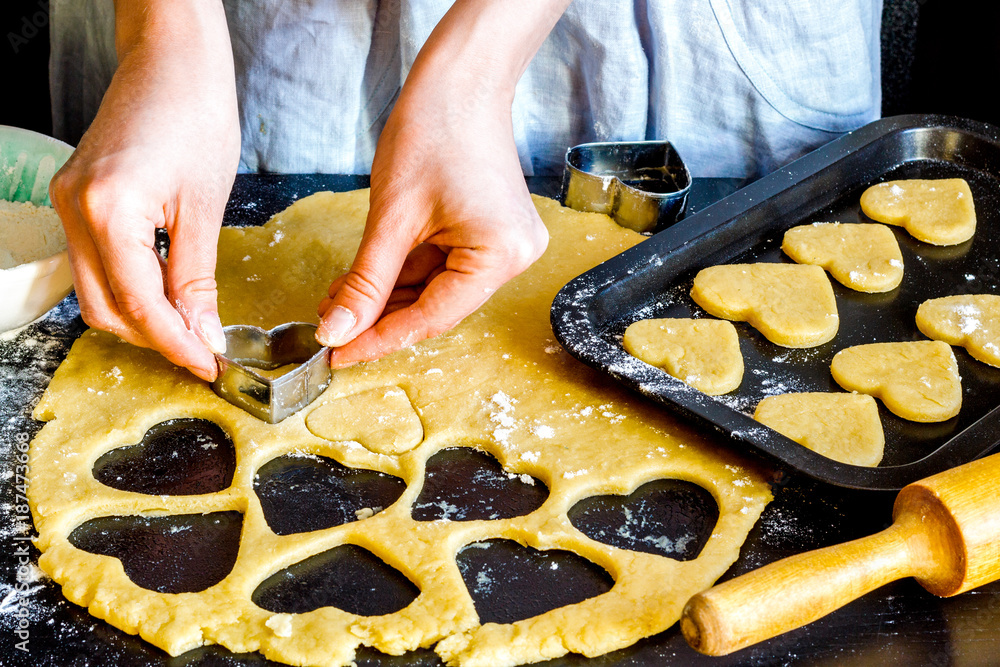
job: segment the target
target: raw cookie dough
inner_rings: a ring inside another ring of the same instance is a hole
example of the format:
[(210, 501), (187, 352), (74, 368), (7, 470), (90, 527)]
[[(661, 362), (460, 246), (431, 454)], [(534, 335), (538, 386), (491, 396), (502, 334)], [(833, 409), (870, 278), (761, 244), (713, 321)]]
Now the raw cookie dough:
[(927, 300), (920, 305), (917, 311), (916, 322), (918, 329), (930, 338), (966, 348), (971, 356), (984, 363), (1000, 367), (1000, 296), (985, 294), (951, 296)]
[(758, 330), (769, 340), (778, 345), (791, 348), (804, 348), (818, 346), (833, 339), (840, 325), (832, 287), (823, 269), (812, 265), (758, 263), (713, 266), (702, 270), (695, 277), (691, 295), (695, 302), (713, 316), (729, 320), (745, 321)]
[(744, 364), (735, 327), (728, 320), (678, 319), (655, 319), (638, 321), (628, 327), (623, 337), (623, 345), (626, 351), (644, 362), (662, 369), (674, 377), (709, 395), (721, 395), (739, 388), (743, 376)]
[(930, 244), (943, 246), (959, 244), (973, 238), (976, 226), (976, 215), (971, 189), (963, 178), (929, 180), (917, 179), (889, 181), (869, 187), (863, 194), (860, 201), (862, 210), (869, 218), (880, 222), (904, 227), (913, 237)]
[[(33, 413), (46, 423), (31, 445), (29, 499), (39, 536), (40, 565), (63, 589), (65, 596), (121, 629), (137, 634), (174, 655), (211, 642), (296, 665), (348, 665), (361, 643), (393, 655), (428, 646), (456, 665), (516, 665), (576, 653), (592, 656), (618, 649), (672, 626), (689, 596), (711, 585), (737, 558), (740, 546), (771, 495), (764, 476), (737, 457), (563, 352), (551, 332), (548, 309), (557, 290), (571, 278), (645, 239), (601, 215), (577, 213), (541, 198), (534, 201), (552, 236), (546, 254), (452, 331), (377, 361), (338, 371), (320, 402), (272, 426), (217, 398), (208, 385), (149, 350), (133, 347), (104, 332), (88, 331), (74, 345)], [(359, 244), (368, 208), (368, 191), (339, 194), (320, 193), (301, 200), (260, 228), (223, 228), (219, 246), (219, 291), (222, 322), (272, 327), (290, 321), (316, 321), (316, 306), (333, 276), (346, 272)], [(235, 569), (219, 584), (198, 593), (162, 594), (132, 584), (118, 559), (77, 550), (66, 538), (76, 526), (101, 515), (188, 514), (234, 510), (243, 513), (243, 533)], [(616, 582), (608, 593), (516, 623), (481, 625), (454, 558), (469, 543), (506, 537), (537, 549), (568, 549), (606, 569)], [(345, 465), (384, 472), (402, 478), (408, 486), (395, 504), (367, 518), (324, 530), (281, 536), (270, 531), (253, 487), (253, 475), (264, 463), (291, 452), (331, 457)], [(587, 538), (567, 519), (567, 511), (584, 497), (628, 493), (657, 478), (678, 478), (701, 484), (719, 503), (719, 520), (699, 558), (687, 561), (623, 550)], [(235, 443), (237, 468), (230, 489), (200, 496), (141, 495), (104, 487), (90, 474), (94, 460), (111, 449), (138, 442), (149, 427), (177, 417), (205, 418), (219, 424)], [(385, 616), (362, 617), (331, 607), (279, 618), (251, 603), (251, 593), (270, 575), (311, 556), (347, 543), (362, 545), (410, 580), (422, 593), (406, 608)], [(480, 447), (496, 457), (509, 473), (532, 475), (550, 488), (547, 502), (527, 516), (492, 521), (413, 521), (410, 508), (420, 494), (427, 458), (453, 446)], [(423, 424), (423, 442), (398, 456), (375, 453), (353, 441), (326, 440), (307, 429), (310, 414), (339, 399), (396, 386), (405, 392)]]
[(754, 419), (781, 433), (796, 442), (828, 458), (845, 463), (862, 466), (876, 466), (882, 459), (885, 439), (875, 399), (865, 394), (816, 392), (786, 394), (766, 397), (756, 407)]
[(830, 371), (838, 384), (845, 389), (871, 395), (882, 400), (888, 410), (905, 419), (918, 422), (939, 422), (948, 420), (959, 413), (962, 401), (962, 391), (957, 362), (949, 345), (939, 341), (916, 341), (867, 344), (841, 350), (833, 358)]
[(306, 420), (306, 426), (313, 434), (326, 440), (345, 441), (356, 441), (374, 453), (397, 455), (412, 449), (423, 441), (423, 429), (419, 417), (402, 387), (391, 386), (370, 390), (350, 396), (331, 400), (318, 399), (318, 407), (312, 409)]
[(888, 292), (896, 288), (901, 282), (903, 275), (902, 255), (895, 237), (890, 229), (880, 224), (835, 223), (816, 223), (798, 226), (788, 230), (783, 237), (782, 250), (797, 263), (818, 265), (825, 269), (840, 283), (853, 290), (870, 293)]

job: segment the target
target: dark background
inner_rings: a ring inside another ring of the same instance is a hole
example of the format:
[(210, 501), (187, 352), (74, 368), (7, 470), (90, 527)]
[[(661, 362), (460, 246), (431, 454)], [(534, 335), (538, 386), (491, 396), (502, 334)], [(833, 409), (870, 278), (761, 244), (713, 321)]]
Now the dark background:
[[(907, 113), (938, 113), (956, 115), (1000, 125), (1000, 106), (988, 101), (993, 96), (1000, 67), (1000, 40), (996, 37), (1000, 22), (1000, 3), (971, 0), (885, 0), (883, 19), (883, 116)], [(48, 89), (47, 62), (49, 46), (47, 0), (3, 0), (0, 16), (0, 65), (4, 92), (0, 97), (0, 123), (51, 134), (51, 112)]]

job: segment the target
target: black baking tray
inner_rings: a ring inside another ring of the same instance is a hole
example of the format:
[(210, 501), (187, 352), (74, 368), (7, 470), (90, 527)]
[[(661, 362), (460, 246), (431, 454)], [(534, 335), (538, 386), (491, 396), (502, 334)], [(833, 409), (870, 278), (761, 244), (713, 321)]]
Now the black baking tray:
[[(17, 582), (23, 545), (27, 545), (31, 561), (37, 564), (38, 552), (28, 539), (35, 533), (30, 525), (17, 526), (16, 443), (29, 441), (42, 425), (30, 418), (31, 410), (74, 340), (85, 330), (73, 295), (13, 341), (0, 341), (0, 396), (0, 447), (0, 495), (0, 575), (0, 667), (102, 667), (283, 667), (257, 654), (234, 654), (218, 646), (206, 646), (175, 657), (90, 615), (86, 610), (65, 600), (58, 586), (48, 579), (36, 583), (26, 600), (30, 638), (26, 651), (15, 648), (18, 601), (5, 597)], [(722, 658), (705, 657), (690, 650), (676, 626), (619, 651), (593, 658), (569, 655), (539, 664), (545, 667), (658, 667), (669, 664), (690, 667), (757, 667), (768, 665), (878, 664), (905, 667), (916, 664), (1000, 664), (1000, 582), (948, 600), (934, 597), (911, 580), (904, 580), (861, 598), (815, 623)], [(722, 578), (727, 579), (804, 550), (820, 548), (869, 535), (888, 526), (894, 494), (845, 489), (797, 476), (774, 488), (775, 496), (743, 545), (738, 562)], [(226, 213), (227, 225), (259, 225), (297, 199), (320, 190), (343, 190), (367, 186), (367, 179), (323, 174), (294, 175), (238, 174)], [(396, 657), (361, 648), (357, 658), (358, 667), (443, 667), (430, 648)], [(694, 178), (688, 212), (698, 211), (739, 188), (738, 180)], [(192, 461), (180, 467), (175, 460), (161, 484), (175, 484), (175, 494), (188, 488)], [(560, 183), (558, 178), (531, 178), (528, 184), (533, 193), (556, 196)], [(477, 602), (477, 608), (492, 613), (531, 612), (515, 600), (510, 603)], [(131, 546), (132, 566), (154, 568), (148, 542)], [(231, 538), (222, 524), (211, 546), (192, 545), (202, 556), (211, 558), (219, 543)], [(579, 569), (560, 585), (573, 590), (590, 574)], [(141, 481), (132, 470), (122, 482), (130, 487)], [(689, 502), (680, 502), (679, 508), (700, 517)], [(467, 504), (479, 507), (482, 496), (468, 495)], [(199, 574), (197, 559), (187, 566), (186, 574)], [(339, 508), (323, 503), (321, 513), (336, 513)], [(511, 555), (491, 549), (501, 564)], [(213, 472), (215, 464), (203, 461), (201, 472)], [(167, 534), (190, 535), (192, 529)]]
[[(813, 452), (751, 419), (755, 406), (764, 396), (799, 391), (842, 391), (828, 372), (833, 355), (839, 350), (863, 343), (922, 340), (914, 319), (918, 305), (925, 299), (953, 294), (1000, 293), (1000, 240), (994, 231), (1000, 226), (1000, 135), (994, 126), (958, 118), (930, 115), (908, 115), (879, 120), (834, 141), (707, 208), (573, 280), (560, 291), (552, 306), (552, 324), (558, 339), (571, 354), (694, 423), (721, 434), (741, 450), (757, 453), (787, 469), (842, 487), (888, 491), (984, 455), (1000, 440), (1000, 370), (974, 360), (961, 348), (954, 348), (963, 382), (963, 408), (957, 417), (939, 424), (917, 424), (897, 417), (878, 404), (887, 440), (882, 465), (872, 468), (840, 463)], [(903, 253), (905, 269), (901, 286), (886, 294), (861, 294), (832, 281), (840, 315), (840, 330), (834, 340), (817, 348), (794, 350), (774, 345), (746, 323), (736, 323), (746, 367), (743, 384), (733, 393), (713, 398), (630, 356), (622, 347), (621, 336), (630, 323), (646, 318), (706, 316), (688, 295), (696, 272), (715, 264), (792, 261), (779, 251), (783, 233), (793, 226), (819, 221), (872, 222), (860, 211), (859, 196), (872, 184), (891, 179), (964, 177), (972, 188), (977, 214), (977, 231), (972, 240), (954, 247), (935, 247), (916, 241), (901, 228), (892, 227)]]

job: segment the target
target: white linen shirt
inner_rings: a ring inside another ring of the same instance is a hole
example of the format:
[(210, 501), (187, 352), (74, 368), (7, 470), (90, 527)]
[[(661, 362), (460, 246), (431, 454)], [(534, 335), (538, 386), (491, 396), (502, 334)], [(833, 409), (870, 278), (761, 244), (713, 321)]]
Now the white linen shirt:
[[(756, 177), (767, 173), (806, 152), (878, 117), (881, 103), (879, 48), (881, 0), (575, 0), (542, 46), (517, 87), (512, 111), (515, 137), (525, 175), (561, 174), (566, 147), (588, 141), (669, 139), (696, 176)], [(453, 0), (225, 0), (235, 62), (242, 134), (241, 171), (368, 173), (380, 132), (417, 53)], [(75, 144), (93, 118), (116, 66), (112, 0), (51, 0), (52, 51), (50, 65), (55, 136)]]

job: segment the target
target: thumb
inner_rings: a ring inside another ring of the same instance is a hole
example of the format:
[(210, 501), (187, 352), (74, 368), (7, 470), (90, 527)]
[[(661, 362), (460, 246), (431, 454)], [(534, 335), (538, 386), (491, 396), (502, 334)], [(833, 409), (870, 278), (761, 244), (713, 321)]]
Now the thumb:
[(180, 312), (188, 327), (213, 353), (224, 354), (227, 346), (218, 312), (215, 270), (217, 255), (218, 234), (216, 227), (208, 225), (203, 228), (185, 227), (172, 236), (166, 271), (167, 286), (172, 305)]
[(330, 303), (320, 322), (316, 337), (321, 344), (330, 347), (341, 347), (377, 322), (394, 287), (401, 268), (415, 241), (404, 234), (395, 233), (397, 229), (406, 227), (385, 224), (385, 218), (381, 218), (367, 229), (349, 273), (333, 283), (330, 289)]

